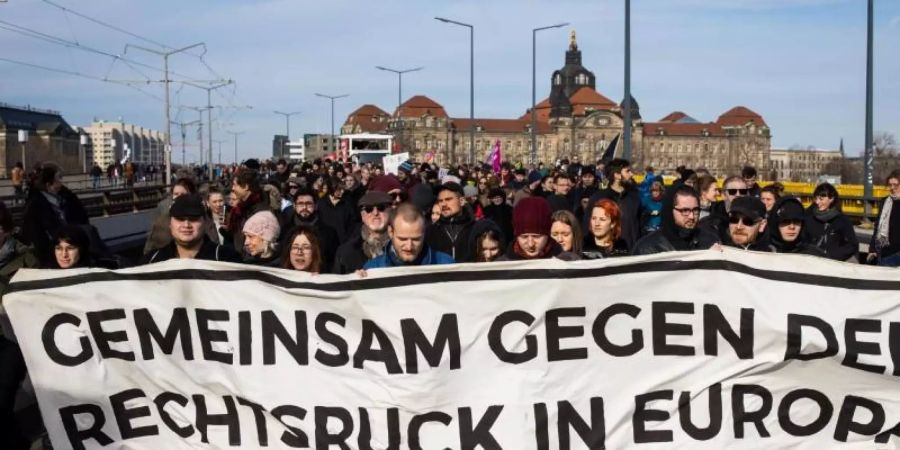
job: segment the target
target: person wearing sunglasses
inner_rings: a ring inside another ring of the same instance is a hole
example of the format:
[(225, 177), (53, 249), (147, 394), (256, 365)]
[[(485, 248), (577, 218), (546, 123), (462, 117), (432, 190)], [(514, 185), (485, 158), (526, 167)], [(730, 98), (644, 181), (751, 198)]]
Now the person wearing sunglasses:
[(632, 250), (632, 255), (646, 255), (674, 251), (706, 250), (718, 244), (718, 237), (710, 231), (699, 226), (700, 204), (697, 192), (691, 186), (683, 185), (676, 188), (664, 197), (661, 212), (662, 217), (660, 229), (640, 239)]
[[(292, 207), (284, 211), (281, 216), (281, 226), (284, 231), (284, 238), (288, 238), (299, 227), (303, 226), (311, 228), (315, 231), (319, 247), (317, 251), (321, 261), (320, 269), (322, 273), (326, 273), (332, 269), (336, 252), (340, 242), (337, 231), (320, 219), (317, 209), (316, 193), (309, 187), (300, 187), (296, 191), (292, 201)], [(290, 240), (286, 239), (281, 244), (282, 251), (287, 251), (292, 244)]]
[(370, 190), (361, 197), (358, 203), (358, 209), (361, 221), (361, 227), (349, 239), (338, 247), (332, 272), (336, 274), (347, 274), (362, 269), (366, 262), (383, 254), (384, 248), (390, 238), (387, 233), (388, 219), (394, 200), (385, 192)]
[(746, 196), (735, 199), (732, 203), (728, 218), (728, 234), (724, 244), (732, 247), (755, 251), (770, 251), (770, 247), (766, 241), (764, 233), (767, 223), (765, 205), (757, 197)]
[(825, 252), (811, 244), (803, 230), (805, 215), (803, 206), (800, 200), (794, 197), (784, 197), (777, 201), (770, 214), (769, 240), (771, 250), (775, 253), (786, 253), (803, 254), (824, 257)]
[(870, 245), (870, 252), (866, 260), (871, 263), (877, 261), (879, 265), (891, 267), (900, 267), (900, 202), (900, 169), (895, 169), (887, 176), (886, 183), (889, 189), (889, 195), (880, 202), (879, 215)]
[(813, 193), (813, 203), (807, 210), (807, 214), (804, 225), (813, 245), (823, 250), (828, 258), (840, 261), (855, 261), (859, 250), (859, 245), (857, 236), (851, 221), (842, 211), (839, 194), (834, 186), (829, 183), (822, 183), (816, 187)]
[(724, 180), (722, 192), (723, 200), (714, 202), (710, 207), (709, 215), (702, 219), (700, 225), (707, 230), (715, 233), (723, 243), (727, 240), (729, 220), (729, 216), (732, 204), (737, 198), (748, 196), (750, 191), (746, 182), (740, 175), (733, 175)]

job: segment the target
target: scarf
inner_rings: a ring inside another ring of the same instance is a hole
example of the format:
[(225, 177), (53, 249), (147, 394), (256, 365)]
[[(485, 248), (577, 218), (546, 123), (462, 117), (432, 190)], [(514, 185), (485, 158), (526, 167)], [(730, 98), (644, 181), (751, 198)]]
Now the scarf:
[(876, 241), (882, 248), (889, 244), (890, 220), (894, 200), (900, 200), (900, 197), (896, 198), (892, 196), (888, 196), (880, 213), (879, 221), (879, 225), (876, 236)]
[(49, 203), (53, 211), (59, 219), (61, 224), (65, 225), (67, 222), (65, 215), (63, 211), (63, 199), (57, 195), (45, 191), (41, 191), (41, 193)]
[(836, 218), (840, 213), (836, 208), (831, 208), (825, 211), (817, 209), (814, 210), (814, 217), (819, 221), (825, 223), (829, 222)]
[(522, 258), (527, 260), (532, 259), (544, 259), (548, 257), (552, 250), (553, 246), (548, 238), (547, 243), (541, 251), (539, 255), (532, 257), (528, 256), (520, 246), (517, 240), (514, 241), (513, 250), (515, 254)]
[(233, 233), (240, 233), (242, 232), (241, 228), (246, 214), (252, 207), (254, 205), (260, 201), (260, 195), (257, 193), (252, 193), (246, 200), (238, 203), (232, 210), (228, 220), (227, 229)]

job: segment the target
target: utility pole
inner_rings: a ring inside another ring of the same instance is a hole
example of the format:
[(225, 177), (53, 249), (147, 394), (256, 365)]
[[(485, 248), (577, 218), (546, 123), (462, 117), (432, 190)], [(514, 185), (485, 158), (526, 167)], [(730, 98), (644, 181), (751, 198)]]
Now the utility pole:
[(332, 151), (336, 151), (335, 143), (334, 124), (334, 101), (337, 99), (344, 98), (349, 96), (349, 94), (345, 94), (334, 96), (317, 93), (315, 95), (320, 97), (327, 98), (331, 100), (331, 143)]
[(168, 60), (170, 56), (179, 53), (201, 46), (205, 47), (205, 43), (198, 43), (185, 47), (165, 52), (129, 44), (125, 48), (125, 53), (127, 53), (128, 48), (131, 47), (163, 57), (164, 65), (164, 80), (163, 80), (165, 92), (165, 112), (166, 134), (166, 144), (164, 152), (165, 156), (166, 172), (166, 185), (171, 185), (171, 130), (170, 126), (171, 122), (170, 113), (170, 93), (169, 84), (173, 81), (169, 79)]
[(240, 132), (228, 131), (228, 133), (233, 135), (234, 137), (234, 160), (235, 166), (238, 162), (238, 136), (246, 133), (242, 131)]
[[(183, 82), (183, 83), (196, 88), (206, 90), (207, 94), (207, 109), (208, 115), (207, 119), (208, 123), (208, 142), (213, 143), (211, 109), (212, 111), (211, 98), (211, 91), (233, 84), (233, 80), (227, 80), (221, 83), (212, 85), (207, 87), (188, 82)], [(210, 180), (213, 180), (212, 155), (212, 145), (210, 144), (207, 160), (210, 162), (208, 170), (208, 175)]]
[(625, 50), (624, 73), (624, 103), (623, 110), (624, 118), (623, 141), (624, 154), (623, 155), (624, 159), (630, 161), (632, 156), (632, 116), (631, 111), (632, 107), (631, 102), (631, 66), (630, 17), (630, 0), (625, 0)]
[(473, 25), (439, 17), (435, 17), (436, 20), (443, 22), (469, 28), (470, 34), (470, 123), (471, 121), (470, 136), (469, 163), (474, 165), (475, 143), (475, 132), (474, 109), (474, 27)]
[(404, 143), (403, 138), (403, 132), (404, 128), (400, 114), (400, 107), (402, 103), (402, 75), (406, 73), (418, 71), (422, 70), (425, 67), (418, 67), (410, 69), (400, 70), (388, 68), (381, 66), (376, 66), (377, 69), (394, 73), (398, 75), (398, 99), (397, 116), (399, 128), (399, 137), (400, 147), (398, 148), (399, 152), (402, 152)]
[[(290, 142), (290, 117), (294, 115), (300, 114), (300, 111), (288, 112), (274, 111), (275, 114), (283, 115), (286, 120), (286, 135), (288, 143)], [(284, 147), (282, 147), (281, 153), (281, 157), (284, 157)]]
[(871, 204), (873, 193), (874, 150), (873, 145), (873, 75), (874, 55), (873, 50), (874, 44), (873, 40), (874, 28), (874, 0), (868, 0), (867, 11), (867, 57), (866, 80), (865, 146), (863, 159), (864, 205), (864, 222), (868, 223), (872, 212)]
[[(172, 124), (179, 125), (181, 134), (182, 158), (182, 166), (186, 166), (186, 150), (185, 146), (186, 136), (186, 127), (195, 124), (200, 123), (199, 119), (189, 122), (172, 122)], [(168, 167), (167, 170), (171, 170)], [(170, 174), (166, 176), (171, 176)]]
[(532, 99), (531, 122), (531, 128), (530, 132), (531, 142), (531, 164), (537, 166), (536, 122), (536, 40), (537, 32), (544, 30), (564, 27), (569, 25), (569, 23), (562, 23), (560, 24), (536, 28), (533, 29), (532, 64)]

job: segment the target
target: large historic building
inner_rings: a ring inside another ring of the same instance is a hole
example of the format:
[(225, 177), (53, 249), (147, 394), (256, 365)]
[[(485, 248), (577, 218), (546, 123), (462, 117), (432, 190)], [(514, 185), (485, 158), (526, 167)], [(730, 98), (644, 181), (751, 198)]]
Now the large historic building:
[[(0, 177), (8, 177), (15, 164), (23, 161), (29, 169), (39, 162), (56, 162), (65, 173), (79, 173), (83, 170), (80, 158), (80, 139), (78, 131), (67, 123), (59, 112), (28, 107), (19, 107), (0, 103)], [(27, 141), (23, 145), (19, 141), (19, 130), (27, 131)]]
[[(582, 161), (598, 160), (610, 146), (615, 145), (616, 156), (622, 154), (621, 135), (624, 129), (623, 106), (596, 91), (595, 75), (582, 65), (582, 57), (573, 32), (563, 67), (552, 74), (550, 96), (517, 119), (450, 118), (442, 105), (423, 95), (416, 95), (404, 102), (391, 114), (371, 104), (363, 105), (349, 115), (342, 128), (342, 133), (388, 133), (394, 135), (398, 147), (420, 161), (427, 152), (434, 151), (438, 164), (469, 162), (471, 128), (475, 129), (475, 160), (484, 160), (494, 142), (500, 140), (504, 161), (530, 162), (531, 115), (535, 114), (537, 160), (547, 163), (563, 158), (578, 158)], [(672, 171), (676, 166), (705, 167), (718, 176), (734, 173), (745, 165), (754, 165), (762, 175), (769, 173), (770, 131), (762, 116), (741, 105), (730, 109), (711, 122), (701, 122), (682, 112), (674, 112), (655, 122), (644, 122), (636, 101), (632, 97), (632, 160), (640, 170), (651, 165), (659, 171)]]

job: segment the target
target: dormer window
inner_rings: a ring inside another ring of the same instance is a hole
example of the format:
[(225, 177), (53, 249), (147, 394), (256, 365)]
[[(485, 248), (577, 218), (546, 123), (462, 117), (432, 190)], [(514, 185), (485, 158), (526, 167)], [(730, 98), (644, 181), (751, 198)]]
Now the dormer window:
[(557, 74), (554, 75), (554, 85), (558, 85), (557, 86), (561, 84), (561, 75), (557, 73)]
[(588, 78), (586, 74), (582, 73), (578, 75), (577, 75), (575, 80), (577, 85), (587, 85), (588, 83)]

